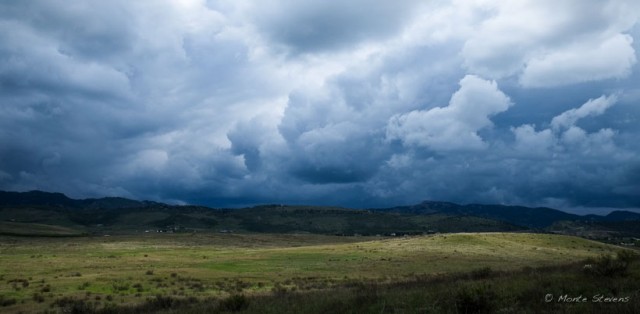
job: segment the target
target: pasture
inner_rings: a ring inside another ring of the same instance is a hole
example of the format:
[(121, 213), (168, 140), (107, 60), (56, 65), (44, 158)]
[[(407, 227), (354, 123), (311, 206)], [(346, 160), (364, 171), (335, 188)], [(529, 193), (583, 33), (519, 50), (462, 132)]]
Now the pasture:
[(140, 304), (151, 297), (168, 296), (179, 298), (225, 298), (236, 295), (263, 297), (289, 291), (328, 291), (357, 283), (394, 284), (436, 276), (491, 271), (508, 271), (564, 265), (606, 254), (613, 254), (619, 248), (580, 238), (556, 235), (520, 233), (466, 233), (394, 238), (366, 237), (347, 237), (300, 234), (150, 234), (131, 236), (87, 237), (0, 237), (0, 293), (2, 297), (1, 312), (31, 312), (56, 311), (67, 300), (88, 300), (97, 308)]

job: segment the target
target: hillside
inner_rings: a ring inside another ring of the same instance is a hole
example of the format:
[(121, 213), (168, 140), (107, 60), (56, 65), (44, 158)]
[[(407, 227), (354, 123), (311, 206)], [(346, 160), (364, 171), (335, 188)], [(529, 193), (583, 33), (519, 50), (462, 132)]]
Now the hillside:
[[(417, 205), (367, 210), (332, 207), (309, 206), (267, 205), (236, 209), (218, 209), (201, 206), (179, 206), (147, 201), (140, 201), (114, 197), (78, 200), (69, 198), (63, 194), (32, 191), (23, 193), (13, 192), (0, 192), (0, 222), (9, 222), (15, 224), (24, 224), (24, 230), (29, 230), (31, 224), (57, 226), (75, 231), (71, 233), (108, 234), (157, 232), (250, 232), (273, 233), (310, 233), (344, 235), (386, 235), (425, 234), (443, 232), (471, 232), (539, 230), (570, 234), (575, 234), (573, 225), (565, 222), (580, 224), (582, 229), (606, 229), (608, 235), (640, 236), (640, 230), (636, 227), (640, 219), (640, 214), (622, 211), (613, 212), (606, 216), (589, 215), (581, 216), (549, 208), (532, 208), (520, 206), (488, 205), (473, 204), (461, 205), (455, 203), (426, 201)], [(0, 233), (11, 233), (6, 224), (0, 226)]]
[(429, 215), (395, 212), (385, 212), (331, 207), (268, 205), (237, 209), (217, 209), (200, 206), (175, 206), (155, 202), (130, 200), (123, 198), (109, 198), (78, 200), (71, 199), (62, 194), (33, 191), (24, 193), (8, 192), (0, 192), (0, 220), (16, 224), (23, 223), (26, 230), (30, 229), (28, 224), (39, 224), (54, 225), (95, 234), (111, 234), (157, 232), (249, 232), (272, 233), (312, 233), (342, 235), (389, 235), (422, 234), (441, 232), (463, 232), (514, 231), (527, 229), (510, 223), (480, 217), (440, 214)]
[(223, 210), (189, 206), (156, 206), (121, 209), (71, 209), (38, 207), (0, 208), (0, 220), (17, 224), (22, 223), (27, 231), (32, 224), (46, 224), (81, 230), (94, 234), (119, 234), (153, 232), (226, 232), (293, 233), (311, 233), (341, 235), (385, 235), (422, 234), (440, 232), (516, 231), (526, 229), (514, 225), (489, 219), (468, 216), (460, 217), (445, 215), (418, 215), (395, 213), (383, 213), (358, 210), (300, 206), (262, 206), (254, 208)]
[(584, 218), (578, 215), (566, 213), (555, 209), (541, 207), (537, 208), (532, 208), (520, 206), (490, 205), (473, 204), (465, 205), (461, 205), (453, 203), (425, 201), (419, 204), (410, 206), (402, 206), (377, 210), (384, 212), (391, 212), (421, 214), (432, 214), (436, 213), (457, 216), (473, 216), (480, 217), (508, 222), (517, 225), (532, 228), (544, 228), (549, 226), (558, 221), (573, 220), (580, 220)]

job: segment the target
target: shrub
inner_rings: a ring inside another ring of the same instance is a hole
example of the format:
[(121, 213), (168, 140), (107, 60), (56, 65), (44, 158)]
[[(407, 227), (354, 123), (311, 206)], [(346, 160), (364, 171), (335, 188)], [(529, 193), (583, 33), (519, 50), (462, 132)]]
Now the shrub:
[(473, 279), (484, 279), (489, 277), (493, 274), (493, 270), (489, 267), (484, 267), (482, 268), (477, 269), (473, 270), (470, 274), (470, 277)]
[(459, 313), (490, 313), (496, 306), (496, 302), (497, 294), (492, 290), (490, 286), (480, 285), (476, 286), (467, 286), (459, 289), (456, 295), (456, 307)]
[(124, 291), (129, 290), (130, 286), (129, 283), (123, 282), (114, 282), (112, 285), (114, 291)]
[(279, 283), (276, 283), (272, 288), (271, 290), (274, 294), (279, 295), (283, 295), (287, 293), (287, 288), (283, 286)]
[(220, 306), (222, 310), (228, 311), (235, 312), (243, 310), (247, 308), (249, 303), (247, 298), (243, 295), (233, 295), (221, 301)]
[(603, 254), (594, 260), (589, 260), (588, 263), (583, 266), (583, 272), (590, 275), (604, 276), (608, 277), (621, 276), (625, 276), (631, 263), (637, 258), (637, 255), (633, 252), (626, 250), (617, 252), (616, 256)]
[(5, 299), (1, 294), (0, 296), (0, 306), (5, 307), (5, 306), (9, 306), (13, 305), (17, 303), (17, 300), (14, 298), (7, 298)]
[(630, 250), (622, 250), (617, 252), (616, 256), (618, 260), (627, 264), (631, 264), (633, 262), (638, 259), (638, 254)]
[(53, 302), (52, 306), (56, 306), (60, 307), (63, 313), (73, 313), (71, 314), (80, 313), (93, 313), (96, 309), (94, 304), (90, 302), (87, 302), (83, 300), (75, 299), (71, 297), (64, 297), (58, 299)]
[(167, 309), (172, 307), (172, 305), (177, 304), (177, 299), (175, 299), (169, 296), (163, 296), (159, 294), (154, 298), (147, 299), (147, 300), (145, 304), (147, 308), (152, 310)]
[(132, 286), (132, 287), (136, 289), (139, 293), (140, 292), (144, 291), (144, 289), (141, 283), (137, 283)]

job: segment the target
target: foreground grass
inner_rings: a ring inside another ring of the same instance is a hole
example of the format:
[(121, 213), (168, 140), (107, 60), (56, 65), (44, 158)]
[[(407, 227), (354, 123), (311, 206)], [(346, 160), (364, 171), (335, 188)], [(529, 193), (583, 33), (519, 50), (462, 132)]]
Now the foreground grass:
[(606, 277), (594, 277), (581, 271), (583, 264), (569, 264), (567, 265), (525, 269), (520, 271), (476, 271), (464, 274), (453, 274), (434, 276), (416, 276), (396, 283), (357, 282), (333, 289), (308, 292), (281, 292), (274, 295), (249, 297), (235, 296), (224, 299), (213, 299), (175, 304), (170, 308), (164, 308), (157, 298), (148, 300), (143, 306), (118, 308), (121, 313), (133, 313), (146, 310), (162, 313), (294, 313), (582, 313), (608, 313), (627, 314), (640, 313), (640, 269), (636, 265), (626, 276)]
[[(603, 254), (612, 254), (617, 248), (578, 238), (554, 235), (515, 233), (481, 233), (477, 234), (456, 234), (386, 239), (305, 235), (168, 235), (126, 236), (91, 238), (26, 238), (0, 237), (0, 295), (6, 300), (15, 300), (15, 304), (4, 304), (3, 312), (35, 312), (63, 308), (78, 300), (91, 303), (91, 309), (117, 307), (134, 307), (157, 299), (158, 294), (171, 300), (186, 300), (191, 297), (189, 304), (203, 307), (212, 305), (203, 300), (213, 297), (219, 301), (240, 294), (251, 296), (251, 306), (231, 309), (261, 312), (261, 302), (268, 302), (275, 313), (300, 301), (310, 313), (323, 310), (311, 305), (346, 304), (359, 303), (359, 292), (343, 293), (339, 290), (362, 288), (366, 305), (379, 312), (402, 307), (400, 303), (414, 309), (426, 307), (409, 300), (447, 300), (444, 295), (425, 295), (424, 285), (448, 285), (456, 275), (483, 268), (504, 272), (517, 272), (526, 267), (548, 267), (570, 263)], [(504, 291), (518, 291), (517, 287), (509, 287), (506, 282), (500, 283), (502, 275), (492, 279), (482, 279), (488, 284), (505, 285)], [(272, 293), (289, 295), (293, 303), (279, 303), (281, 298), (271, 298)], [(434, 281), (437, 276), (454, 276), (441, 283)], [(513, 277), (524, 282), (530, 282), (530, 277)], [(436, 294), (448, 289), (435, 289)], [(367, 299), (383, 300), (382, 304)], [(520, 300), (514, 294), (511, 300)], [(508, 282), (519, 282), (511, 278)]]

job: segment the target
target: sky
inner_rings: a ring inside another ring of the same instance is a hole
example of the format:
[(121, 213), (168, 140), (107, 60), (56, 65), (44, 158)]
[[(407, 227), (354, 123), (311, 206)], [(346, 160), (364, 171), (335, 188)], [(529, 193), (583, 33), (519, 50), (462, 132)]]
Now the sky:
[(116, 196), (176, 203), (231, 207), (270, 203), (331, 205), (360, 208), (412, 204), (427, 200), (553, 207), (579, 213), (640, 208), (640, 65), (640, 1), (531, 0), (377, 1), (270, 0), (38, 1), (1, 1), (0, 6), (0, 189), (14, 191), (41, 190), (64, 193), (73, 198)]

